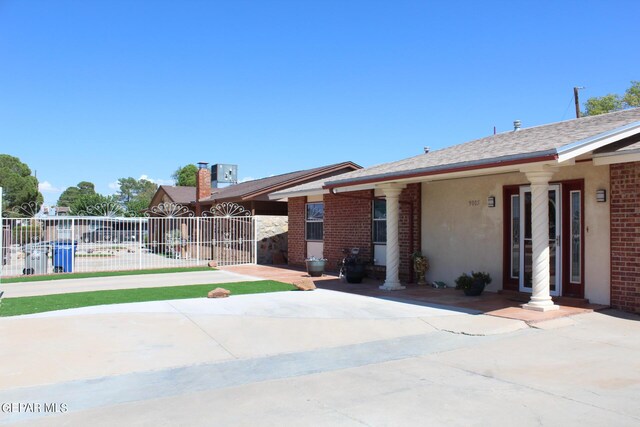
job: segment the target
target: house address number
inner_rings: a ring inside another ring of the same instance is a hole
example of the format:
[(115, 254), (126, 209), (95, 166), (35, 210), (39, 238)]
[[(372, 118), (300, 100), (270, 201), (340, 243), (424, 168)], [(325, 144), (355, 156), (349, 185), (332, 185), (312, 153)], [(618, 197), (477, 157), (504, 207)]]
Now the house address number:
[(478, 206), (480, 206), (480, 200), (478, 199), (474, 200), (470, 200), (468, 201), (468, 205), (473, 207)]

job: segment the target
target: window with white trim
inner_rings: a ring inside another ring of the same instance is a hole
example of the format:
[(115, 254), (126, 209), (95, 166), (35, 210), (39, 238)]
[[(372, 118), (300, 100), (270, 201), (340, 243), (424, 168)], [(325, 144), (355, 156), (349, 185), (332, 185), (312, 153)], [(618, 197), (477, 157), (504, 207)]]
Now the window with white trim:
[(373, 207), (373, 243), (382, 244), (386, 244), (387, 236), (386, 208), (386, 200), (374, 200)]
[(305, 230), (305, 237), (307, 241), (323, 241), (324, 204), (321, 202), (316, 203), (306, 203)]

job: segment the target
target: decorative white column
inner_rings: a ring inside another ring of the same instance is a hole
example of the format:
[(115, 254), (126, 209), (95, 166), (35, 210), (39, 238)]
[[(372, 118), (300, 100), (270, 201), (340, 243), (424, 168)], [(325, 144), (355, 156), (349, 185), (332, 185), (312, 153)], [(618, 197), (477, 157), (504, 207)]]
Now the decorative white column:
[(537, 311), (548, 311), (560, 309), (553, 303), (550, 294), (549, 218), (549, 183), (554, 171), (543, 170), (539, 171), (526, 172), (526, 176), (530, 183), (532, 202), (531, 208), (532, 234), (532, 295), (530, 301), (522, 308)]
[(381, 189), (386, 200), (386, 215), (387, 231), (386, 254), (386, 278), (384, 284), (379, 288), (385, 290), (397, 290), (406, 289), (401, 284), (399, 278), (400, 251), (399, 250), (399, 197), (405, 185), (384, 184), (377, 188)]

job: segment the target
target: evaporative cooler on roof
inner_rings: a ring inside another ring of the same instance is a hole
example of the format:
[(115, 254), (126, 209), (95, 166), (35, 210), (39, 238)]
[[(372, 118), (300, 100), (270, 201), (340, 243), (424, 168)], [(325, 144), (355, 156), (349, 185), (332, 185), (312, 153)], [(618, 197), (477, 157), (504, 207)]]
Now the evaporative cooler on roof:
[(238, 166), (229, 164), (216, 164), (211, 167), (211, 174), (212, 186), (215, 188), (219, 184), (237, 184), (237, 172)]

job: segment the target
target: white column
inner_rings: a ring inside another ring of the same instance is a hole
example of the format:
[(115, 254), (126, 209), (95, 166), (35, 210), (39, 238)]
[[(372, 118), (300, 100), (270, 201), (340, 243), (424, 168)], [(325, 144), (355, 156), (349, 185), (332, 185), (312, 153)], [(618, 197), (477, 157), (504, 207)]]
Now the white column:
[(404, 185), (385, 184), (379, 187), (382, 191), (386, 201), (387, 242), (386, 243), (386, 279), (384, 284), (379, 288), (385, 290), (397, 290), (406, 289), (401, 284), (399, 278), (399, 266), (400, 262), (399, 245), (399, 197)]
[(532, 204), (531, 208), (532, 234), (532, 295), (530, 301), (522, 308), (537, 311), (547, 311), (556, 310), (560, 307), (553, 304), (550, 294), (549, 219), (548, 215), (549, 199), (549, 182), (554, 172), (545, 170), (525, 173), (531, 185)]

